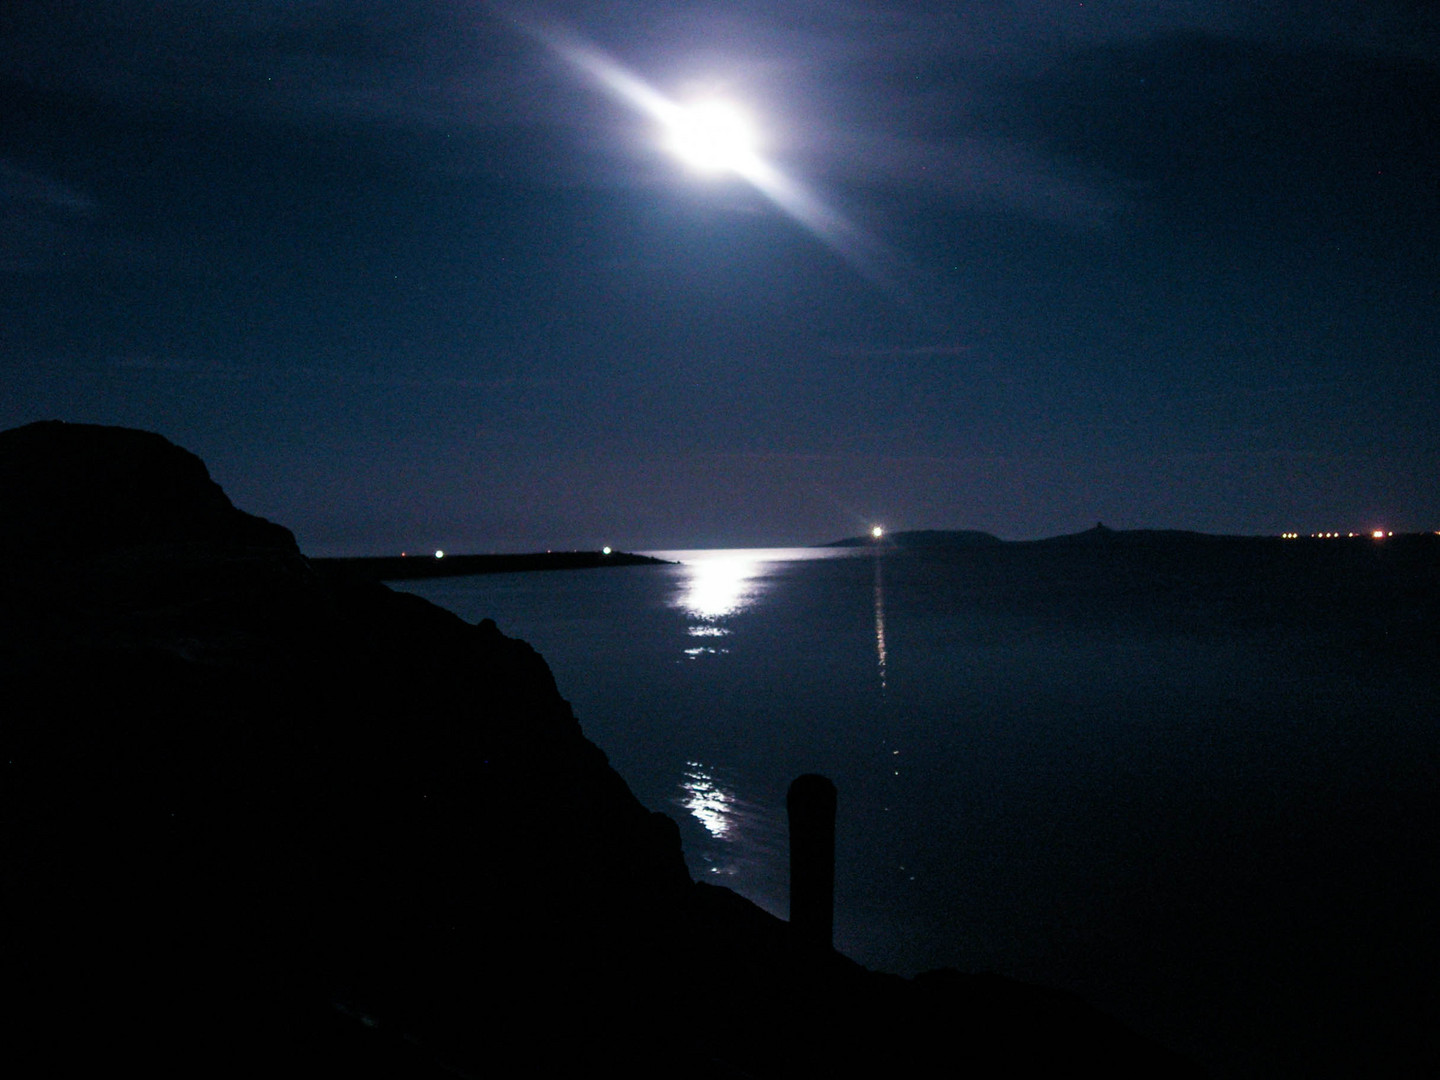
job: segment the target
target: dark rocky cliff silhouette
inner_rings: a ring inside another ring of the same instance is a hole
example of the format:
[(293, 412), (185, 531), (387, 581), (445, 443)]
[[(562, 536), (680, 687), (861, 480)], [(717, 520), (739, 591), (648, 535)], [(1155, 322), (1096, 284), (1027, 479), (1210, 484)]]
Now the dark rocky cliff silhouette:
[(1108, 1075), (1181, 1075), (1187, 1067), (1072, 997), (992, 977), (940, 972), (911, 981), (869, 972), (833, 953), (810, 957), (791, 950), (786, 926), (729, 891), (690, 882), (672, 821), (643, 808), (580, 728), (539, 655), (486, 621), (474, 627), (424, 601), (307, 562), (287, 530), (234, 509), (198, 459), (152, 433), (46, 422), (0, 434), (0, 674), (7, 704), (0, 720), (0, 869), (3, 981), (17, 1003), (3, 1017), (6, 1075), (64, 1075), (99, 1066), (162, 1075), (531, 1075), (616, 1070), (628, 1075), (872, 1075), (923, 1072), (1036, 1075), (1092, 1065)]

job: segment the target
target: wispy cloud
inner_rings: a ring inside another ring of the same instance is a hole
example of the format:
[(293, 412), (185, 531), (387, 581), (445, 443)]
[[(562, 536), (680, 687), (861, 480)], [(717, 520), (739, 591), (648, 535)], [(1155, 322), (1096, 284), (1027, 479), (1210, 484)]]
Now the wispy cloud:
[(143, 353), (114, 356), (102, 362), (106, 370), (118, 373), (143, 374), (199, 381), (264, 381), (282, 377), (291, 381), (331, 383), (355, 387), (493, 392), (557, 384), (559, 379), (508, 376), (480, 377), (451, 374), (385, 370), (361, 371), (324, 367), (312, 364), (292, 364), (279, 367), (268, 361), (230, 361), (191, 357), (161, 356)]
[(962, 344), (937, 344), (905, 346), (858, 343), (832, 343), (825, 347), (826, 355), (847, 359), (905, 360), (941, 359), (959, 357), (972, 351), (973, 346)]
[(1305, 5), (1257, 5), (1251, 0), (1115, 0), (1091, 4), (1058, 4), (1044, 0), (899, 0), (881, 4), (848, 0), (680, 0), (660, 7), (566, 0), (548, 4), (419, 0), (401, 5), (360, 0), (316, 4), (97, 0), (77, 12), (31, 4), (0, 41), (0, 71), (38, 86), (73, 86), (185, 107), (326, 122), (338, 116), (472, 132), (482, 138), (526, 142), (528, 154), (477, 154), (473, 166), (543, 183), (653, 182), (659, 156), (645, 151), (632, 118), (608, 104), (591, 102), (552, 55), (512, 30), (515, 13), (535, 22), (568, 26), (665, 94), (698, 82), (721, 87), (763, 108), (776, 167), (807, 182), (886, 190), (929, 190), (969, 205), (1085, 228), (1103, 226), (1125, 210), (1133, 196), (1117, 181), (986, 125), (991, 106), (1076, 51), (1195, 33), (1303, 48), (1315, 46), (1433, 58), (1440, 31), (1438, 7), (1401, 0), (1319, 0)]
[(50, 268), (81, 252), (84, 239), (84, 225), (97, 209), (94, 200), (76, 189), (0, 159), (0, 273), (30, 273)]

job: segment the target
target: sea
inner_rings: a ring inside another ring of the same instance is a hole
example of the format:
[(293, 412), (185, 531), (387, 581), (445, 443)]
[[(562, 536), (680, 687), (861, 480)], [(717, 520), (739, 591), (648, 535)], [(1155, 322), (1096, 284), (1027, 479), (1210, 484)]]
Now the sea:
[(1429, 587), (1331, 587), (1304, 576), (1347, 572), (1159, 556), (1121, 560), (1016, 544), (927, 554), (868, 547), (650, 552), (669, 564), (431, 579), (396, 584), (474, 622), (487, 617), (543, 654), (582, 726), (645, 805), (677, 820), (692, 876), (733, 889), (779, 917), (788, 915), (786, 788), (801, 773), (822, 772), (838, 785), (835, 947), (870, 968), (908, 975), (941, 967), (1002, 974), (1071, 991), (1221, 1076), (1419, 1076), (1440, 1059), (1440, 688)]

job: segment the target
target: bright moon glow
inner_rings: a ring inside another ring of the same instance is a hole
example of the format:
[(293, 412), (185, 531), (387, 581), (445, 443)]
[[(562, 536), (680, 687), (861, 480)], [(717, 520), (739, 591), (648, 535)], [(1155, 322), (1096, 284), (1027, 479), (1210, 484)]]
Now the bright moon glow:
[(872, 527), (871, 534), (874, 539), (880, 539), (883, 535), (883, 530), (881, 526), (877, 525)]
[(895, 262), (892, 252), (760, 155), (756, 131), (742, 110), (717, 98), (686, 106), (672, 100), (599, 50), (558, 26), (543, 26), (516, 19), (515, 25), (547, 46), (613, 96), (660, 124), (668, 149), (699, 172), (735, 173), (872, 281), (888, 287), (896, 287), (890, 269)]
[(734, 171), (743, 174), (752, 169), (757, 160), (757, 142), (754, 129), (745, 114), (730, 103), (718, 100), (709, 100), (678, 108), (664, 117), (668, 148), (685, 163), (702, 172)]

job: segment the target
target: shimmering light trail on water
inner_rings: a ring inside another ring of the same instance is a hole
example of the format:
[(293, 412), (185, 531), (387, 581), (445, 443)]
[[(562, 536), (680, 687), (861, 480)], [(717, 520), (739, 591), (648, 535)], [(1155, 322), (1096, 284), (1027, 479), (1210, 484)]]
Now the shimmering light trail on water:
[(681, 805), (695, 817), (715, 839), (726, 839), (731, 827), (730, 816), (735, 799), (733, 794), (720, 787), (699, 762), (687, 762), (687, 768), (680, 786), (684, 794)]
[[(853, 549), (793, 548), (658, 551), (644, 553), (680, 564), (681, 585), (671, 604), (684, 612), (688, 618), (687, 635), (696, 638), (722, 638), (732, 633), (727, 621), (759, 603), (773, 584), (773, 568), (776, 564), (853, 555)], [(682, 650), (691, 659), (722, 654), (729, 650), (717, 645), (691, 645)]]
[(874, 588), (875, 635), (876, 638), (877, 670), (880, 686), (883, 691), (887, 685), (887, 652), (885, 636), (884, 587), (883, 576), (883, 559), (877, 556), (874, 560), (875, 571)]
[(688, 565), (689, 576), (684, 595), (680, 599), (681, 604), (692, 617), (709, 622), (718, 621), (736, 612), (752, 601), (759, 585), (752, 584), (761, 564), (756, 560), (735, 557), (697, 562)]

